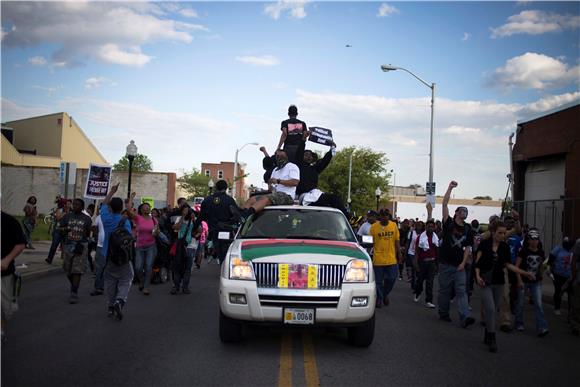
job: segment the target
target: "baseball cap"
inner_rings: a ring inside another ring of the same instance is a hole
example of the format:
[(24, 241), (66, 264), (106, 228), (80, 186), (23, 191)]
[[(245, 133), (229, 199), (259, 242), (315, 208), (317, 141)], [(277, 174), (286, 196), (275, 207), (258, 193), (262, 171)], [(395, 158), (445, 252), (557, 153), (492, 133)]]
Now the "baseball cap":
[(369, 216), (376, 216), (374, 217), (378, 216), (378, 213), (377, 212), (373, 210), (369, 210), (366, 215)]

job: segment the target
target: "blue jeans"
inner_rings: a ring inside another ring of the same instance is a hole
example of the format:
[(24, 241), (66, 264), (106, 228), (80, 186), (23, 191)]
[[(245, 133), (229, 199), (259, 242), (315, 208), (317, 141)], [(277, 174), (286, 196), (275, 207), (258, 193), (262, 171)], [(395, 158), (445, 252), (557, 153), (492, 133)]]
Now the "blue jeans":
[(47, 259), (51, 262), (53, 261), (54, 257), (55, 254), (59, 245), (61, 244), (62, 240), (62, 235), (59, 231), (55, 229), (53, 232), (52, 237), (52, 241), (50, 249), (48, 255)]
[(523, 311), (525, 295), (525, 290), (529, 289), (533, 304), (535, 316), (536, 328), (538, 333), (549, 328), (545, 318), (542, 303), (542, 290), (540, 281), (533, 283), (524, 283), (524, 288), (519, 289), (516, 310), (516, 326), (524, 326), (523, 315)]
[(106, 262), (106, 258), (103, 254), (102, 247), (97, 247), (95, 257), (96, 269), (95, 274), (94, 289), (97, 290), (104, 291), (104, 273)]
[(398, 264), (393, 265), (379, 266), (374, 266), (375, 280), (376, 284), (377, 298), (377, 302), (382, 302), (389, 294), (392, 290), (397, 279), (398, 275)]
[(439, 283), (438, 306), (438, 312), (441, 317), (449, 317), (450, 313), (450, 302), (452, 290), (455, 289), (455, 298), (457, 301), (458, 311), (460, 320), (463, 321), (470, 316), (468, 305), (466, 289), (466, 270), (458, 271), (456, 266), (441, 263), (439, 269)]
[(153, 263), (157, 252), (156, 245), (154, 244), (148, 247), (140, 248), (136, 248), (135, 267), (135, 273), (137, 277), (140, 281), (141, 287), (147, 288), (150, 282), (152, 270)]

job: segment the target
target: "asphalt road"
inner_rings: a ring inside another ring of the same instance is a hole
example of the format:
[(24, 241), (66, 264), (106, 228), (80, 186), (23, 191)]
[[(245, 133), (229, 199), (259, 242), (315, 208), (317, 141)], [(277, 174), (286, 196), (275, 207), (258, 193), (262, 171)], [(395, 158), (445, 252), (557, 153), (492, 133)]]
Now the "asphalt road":
[[(337, 329), (293, 329), (248, 327), (243, 343), (224, 345), (218, 339), (218, 267), (211, 265), (193, 273), (191, 295), (170, 296), (168, 284), (152, 286), (152, 296), (147, 297), (132, 289), (122, 323), (107, 318), (103, 297), (90, 297), (91, 281), (88, 275), (82, 283), (80, 304), (67, 304), (68, 286), (64, 275), (56, 274), (26, 281), (23, 285), (19, 311), (10, 322), (7, 342), (2, 348), (2, 386), (223, 386), (297, 386), (302, 385), (345, 386), (422, 385), (542, 386), (569, 386), (578, 384), (578, 360), (580, 356), (580, 339), (570, 335), (564, 317), (554, 317), (551, 306), (545, 306), (550, 325), (550, 334), (542, 339), (535, 337), (532, 309), (526, 308), (527, 331), (522, 333), (498, 333), (499, 354), (490, 354), (481, 342), (482, 331), (478, 324), (465, 330), (454, 324), (439, 321), (435, 311), (426, 309), (422, 303), (414, 304), (407, 283), (398, 282), (391, 297), (391, 306), (377, 310), (376, 335), (372, 346), (365, 349), (349, 347), (344, 330)], [(476, 298), (473, 309), (479, 310), (479, 302)]]

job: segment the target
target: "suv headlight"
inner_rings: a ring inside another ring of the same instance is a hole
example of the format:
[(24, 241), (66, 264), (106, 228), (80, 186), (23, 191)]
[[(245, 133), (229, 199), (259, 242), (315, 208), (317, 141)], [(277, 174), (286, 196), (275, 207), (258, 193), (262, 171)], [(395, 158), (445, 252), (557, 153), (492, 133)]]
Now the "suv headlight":
[(364, 260), (354, 259), (349, 261), (347, 265), (346, 270), (343, 281), (348, 283), (365, 282), (369, 282), (368, 267), (368, 262)]
[(238, 257), (230, 257), (230, 268), (229, 275), (230, 279), (251, 280), (255, 280), (255, 276), (253, 270), (252, 264), (248, 261), (245, 261)]

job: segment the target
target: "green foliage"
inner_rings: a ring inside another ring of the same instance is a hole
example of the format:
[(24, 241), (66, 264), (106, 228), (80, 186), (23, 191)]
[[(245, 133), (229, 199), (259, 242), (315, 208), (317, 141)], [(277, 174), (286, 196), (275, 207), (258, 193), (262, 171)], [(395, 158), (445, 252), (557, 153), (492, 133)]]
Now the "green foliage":
[(491, 196), (477, 196), (472, 199), (476, 200), (493, 200)]
[(208, 183), (211, 177), (206, 176), (197, 169), (193, 168), (190, 172), (185, 172), (184, 175), (177, 179), (178, 182), (183, 190), (189, 194), (188, 199), (189, 200), (199, 196), (204, 197), (208, 195), (209, 191)]
[(319, 181), (319, 189), (325, 192), (333, 193), (339, 195), (346, 205), (347, 204), (348, 190), (349, 160), (350, 154), (353, 153), (352, 172), (351, 195), (351, 208), (358, 214), (362, 214), (369, 209), (376, 209), (376, 200), (375, 191), (378, 186), (381, 190), (383, 200), (380, 201), (379, 207), (385, 207), (387, 203), (386, 197), (390, 187), (389, 182), (390, 175), (387, 171), (386, 167), (388, 160), (383, 152), (375, 152), (368, 148), (354, 147), (348, 147), (336, 153), (330, 164), (320, 176)]
[[(146, 155), (142, 154), (138, 154), (135, 158), (133, 162), (132, 171), (135, 172), (149, 172), (153, 170), (152, 162)], [(113, 170), (118, 171), (129, 171), (129, 161), (126, 154), (113, 166)]]

